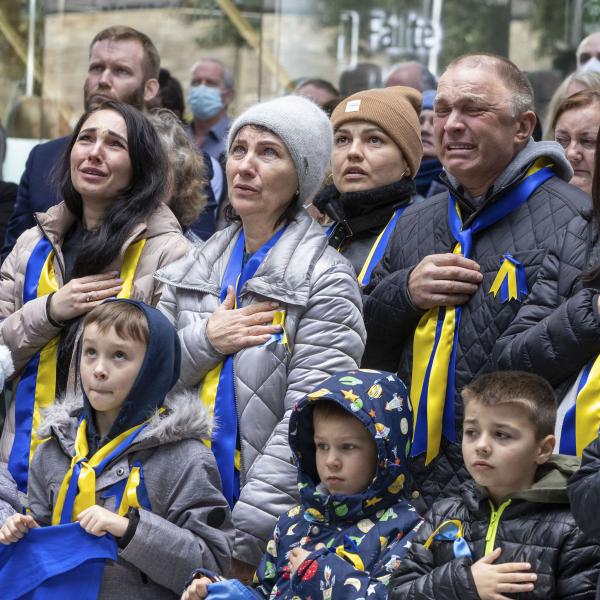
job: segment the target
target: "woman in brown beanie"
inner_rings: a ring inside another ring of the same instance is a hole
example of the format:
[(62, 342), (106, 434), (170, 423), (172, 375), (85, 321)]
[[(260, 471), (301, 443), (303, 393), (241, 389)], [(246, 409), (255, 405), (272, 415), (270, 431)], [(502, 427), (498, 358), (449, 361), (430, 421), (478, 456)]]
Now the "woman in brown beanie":
[(422, 158), (419, 117), (421, 106), (421, 94), (413, 88), (398, 86), (390, 88), (367, 90), (353, 94), (338, 105), (331, 117), (335, 137), (332, 158), (332, 170), (333, 184), (323, 188), (312, 203), (335, 222), (328, 230), (330, 243), (352, 262), (362, 287), (367, 285), (372, 271), (383, 255), (388, 240), (403, 209), (417, 199), (414, 180)]

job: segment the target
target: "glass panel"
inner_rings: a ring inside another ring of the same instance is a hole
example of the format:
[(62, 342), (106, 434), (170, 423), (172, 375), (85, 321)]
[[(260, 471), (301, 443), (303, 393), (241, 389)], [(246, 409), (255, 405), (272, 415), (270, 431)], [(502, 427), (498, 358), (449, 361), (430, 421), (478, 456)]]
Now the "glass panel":
[[(256, 101), (290, 92), (302, 78), (317, 77), (329, 80), (345, 94), (358, 87), (382, 85), (394, 63), (410, 60), (419, 61), (437, 76), (454, 57), (468, 51), (488, 51), (507, 55), (531, 75), (541, 112), (563, 75), (573, 70), (575, 48), (581, 38), (599, 25), (600, 0), (369, 0), (0, 0), (0, 79), (0, 117), (11, 138), (33, 140), (53, 138), (67, 133), (81, 112), (89, 42), (101, 28), (119, 23), (141, 29), (153, 39), (161, 54), (162, 62), (188, 91), (190, 69), (201, 56), (217, 57), (230, 66), (235, 76), (237, 95), (231, 112), (235, 114)], [(11, 141), (10, 165), (5, 165), (5, 176), (17, 181), (31, 142)]]

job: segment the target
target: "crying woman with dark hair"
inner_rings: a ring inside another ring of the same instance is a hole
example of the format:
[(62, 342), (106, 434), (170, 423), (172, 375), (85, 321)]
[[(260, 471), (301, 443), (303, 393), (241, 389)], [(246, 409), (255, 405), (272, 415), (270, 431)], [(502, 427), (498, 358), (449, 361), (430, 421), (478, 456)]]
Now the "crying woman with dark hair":
[(70, 368), (81, 318), (109, 297), (133, 298), (154, 306), (158, 302), (161, 284), (152, 278), (155, 271), (185, 254), (189, 246), (174, 215), (163, 203), (167, 163), (157, 134), (145, 116), (135, 108), (111, 100), (83, 114), (79, 121), (62, 160), (57, 166), (56, 175), (63, 201), (46, 212), (35, 214), (36, 226), (23, 233), (2, 266), (0, 275), (0, 342), (11, 350), (17, 374), (13, 397), (2, 433), (0, 455), (22, 490), (26, 487), (29, 456), (38, 442), (36, 432), (42, 410), (53, 404), (55, 397), (73, 384)]

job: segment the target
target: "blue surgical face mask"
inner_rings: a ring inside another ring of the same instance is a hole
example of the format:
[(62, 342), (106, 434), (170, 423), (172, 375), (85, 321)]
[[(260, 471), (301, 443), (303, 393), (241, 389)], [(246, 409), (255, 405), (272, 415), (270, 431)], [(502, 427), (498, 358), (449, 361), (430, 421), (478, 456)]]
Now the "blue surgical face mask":
[(210, 119), (219, 113), (223, 107), (220, 89), (207, 86), (203, 84), (191, 88), (188, 94), (188, 103), (192, 112), (196, 118), (203, 120)]

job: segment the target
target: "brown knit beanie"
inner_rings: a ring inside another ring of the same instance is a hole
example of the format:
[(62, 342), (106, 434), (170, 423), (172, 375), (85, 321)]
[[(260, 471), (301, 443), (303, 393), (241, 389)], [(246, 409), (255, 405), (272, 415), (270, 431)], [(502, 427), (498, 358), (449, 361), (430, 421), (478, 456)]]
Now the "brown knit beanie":
[(386, 88), (374, 89), (358, 92), (342, 100), (330, 116), (334, 131), (343, 124), (352, 121), (366, 121), (374, 123), (390, 136), (402, 152), (410, 168), (410, 176), (414, 178), (419, 168), (423, 152), (421, 140), (419, 118), (422, 102), (421, 94), (413, 88), (401, 86), (395, 86)]

